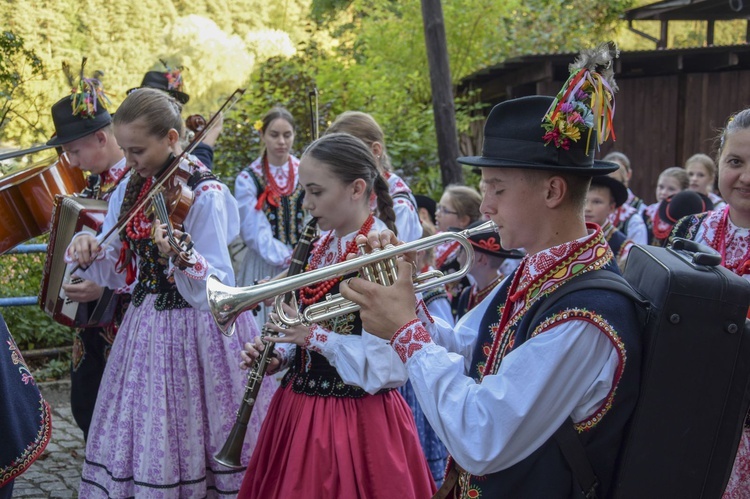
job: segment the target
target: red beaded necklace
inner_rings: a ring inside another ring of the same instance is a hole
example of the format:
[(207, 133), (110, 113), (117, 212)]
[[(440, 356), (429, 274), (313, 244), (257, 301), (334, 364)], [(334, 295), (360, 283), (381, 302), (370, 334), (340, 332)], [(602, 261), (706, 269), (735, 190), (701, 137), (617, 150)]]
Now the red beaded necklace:
[[(317, 302), (327, 294), (335, 284), (341, 280), (340, 277), (317, 283), (313, 285), (304, 287), (300, 289), (300, 300), (301, 304), (306, 306)], [(353, 254), (357, 252), (357, 245), (356, 240), (358, 235), (366, 235), (372, 227), (375, 219), (371, 213), (353, 239), (347, 243), (345, 251), (342, 252), (340, 238), (338, 240), (338, 257), (336, 263), (343, 262), (349, 254)], [(314, 270), (320, 267), (323, 258), (328, 248), (334, 231), (333, 230), (328, 233), (323, 241), (314, 250), (306, 270)]]
[[(145, 239), (151, 236), (151, 222), (145, 214), (146, 208), (145, 204), (126, 225), (126, 233), (129, 238), (133, 240), (141, 239)], [(137, 198), (136, 205), (141, 202), (143, 198), (149, 191), (153, 183), (153, 178), (149, 178), (144, 183)]]
[(741, 260), (737, 264), (728, 265), (726, 260), (727, 240), (727, 229), (729, 221), (729, 206), (727, 205), (724, 210), (711, 245), (714, 248), (721, 254), (722, 260), (722, 264), (724, 267), (741, 276), (750, 272), (750, 245), (748, 251)]
[(296, 186), (296, 178), (291, 155), (289, 155), (288, 166), (288, 176), (286, 184), (283, 187), (278, 185), (274, 177), (270, 172), (270, 169), (267, 154), (263, 155), (263, 165), (262, 169), (264, 178), (266, 179), (266, 188), (259, 198), (255, 209), (261, 209), (265, 201), (271, 206), (278, 207), (282, 198), (291, 195)]

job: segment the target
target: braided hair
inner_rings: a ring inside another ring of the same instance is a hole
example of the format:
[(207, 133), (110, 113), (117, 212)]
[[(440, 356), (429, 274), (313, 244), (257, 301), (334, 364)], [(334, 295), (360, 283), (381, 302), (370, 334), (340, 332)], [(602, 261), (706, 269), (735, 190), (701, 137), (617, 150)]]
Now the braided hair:
[(349, 184), (358, 179), (363, 179), (367, 185), (366, 192), (368, 196), (374, 191), (377, 202), (377, 215), (386, 225), (389, 229), (396, 233), (395, 221), (396, 217), (393, 207), (393, 200), (389, 192), (389, 187), (386, 181), (379, 173), (375, 159), (367, 145), (361, 140), (347, 133), (334, 133), (326, 135), (315, 141), (308, 147), (303, 156), (309, 156), (327, 165), (331, 172), (345, 184)]

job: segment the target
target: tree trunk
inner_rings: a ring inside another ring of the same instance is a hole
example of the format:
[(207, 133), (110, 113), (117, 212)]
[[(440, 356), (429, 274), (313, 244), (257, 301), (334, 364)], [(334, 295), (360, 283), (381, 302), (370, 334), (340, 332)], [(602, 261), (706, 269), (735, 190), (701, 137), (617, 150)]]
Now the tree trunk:
[(440, 0), (421, 0), (426, 47), (430, 76), (434, 117), (435, 123), (439, 160), (443, 185), (463, 184), (463, 173), (461, 167), (456, 160), (459, 154), (455, 116), (454, 100), (441, 2)]

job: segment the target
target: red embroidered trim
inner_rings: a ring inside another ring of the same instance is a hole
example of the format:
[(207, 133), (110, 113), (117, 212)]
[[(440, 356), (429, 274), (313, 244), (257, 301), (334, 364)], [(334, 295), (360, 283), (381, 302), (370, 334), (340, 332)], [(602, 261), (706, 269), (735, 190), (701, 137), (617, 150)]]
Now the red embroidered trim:
[[(425, 324), (434, 324), (434, 320), (429, 311), (423, 299), (420, 299), (417, 304), (415, 312), (420, 320)], [(424, 318), (421, 317), (423, 314)]]
[(207, 275), (209, 266), (206, 260), (201, 254), (195, 253), (197, 260), (196, 264), (192, 267), (186, 267), (185, 269), (181, 269), (182, 272), (190, 278), (197, 280), (204, 280)]
[(424, 346), (432, 341), (429, 334), (419, 319), (414, 319), (401, 327), (390, 340), (391, 345), (399, 356), (403, 363), (406, 363), (417, 351), (421, 350)]
[(322, 346), (328, 341), (329, 333), (327, 331), (317, 324), (313, 324), (310, 328), (309, 334), (305, 337), (304, 348), (322, 354)]
[(554, 327), (575, 320), (588, 322), (605, 334), (616, 350), (619, 358), (619, 364), (614, 376), (611, 389), (602, 403), (593, 414), (584, 420), (573, 425), (580, 432), (590, 430), (599, 423), (604, 415), (611, 409), (615, 395), (616, 390), (624, 370), (627, 358), (625, 346), (615, 329), (602, 317), (594, 312), (583, 309), (574, 308), (565, 310), (554, 315), (540, 324), (531, 334), (530, 339)]

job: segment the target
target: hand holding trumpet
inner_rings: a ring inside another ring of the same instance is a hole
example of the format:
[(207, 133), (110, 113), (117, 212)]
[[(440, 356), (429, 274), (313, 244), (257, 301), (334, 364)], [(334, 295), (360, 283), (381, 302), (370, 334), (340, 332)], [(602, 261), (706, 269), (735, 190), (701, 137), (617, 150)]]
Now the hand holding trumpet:
[[(365, 331), (389, 341), (400, 327), (416, 318), (415, 308), (416, 300), (412, 278), (415, 268), (413, 263), (416, 259), (416, 253), (407, 253), (397, 259), (397, 278), (393, 284), (387, 287), (361, 278), (348, 279), (341, 284), (340, 291), (343, 297), (354, 302), (360, 306), (360, 315)], [(357, 244), (365, 244), (367, 254), (391, 245), (396, 246), (400, 244), (393, 232), (389, 230), (379, 232), (371, 232), (366, 236), (358, 236)]]

